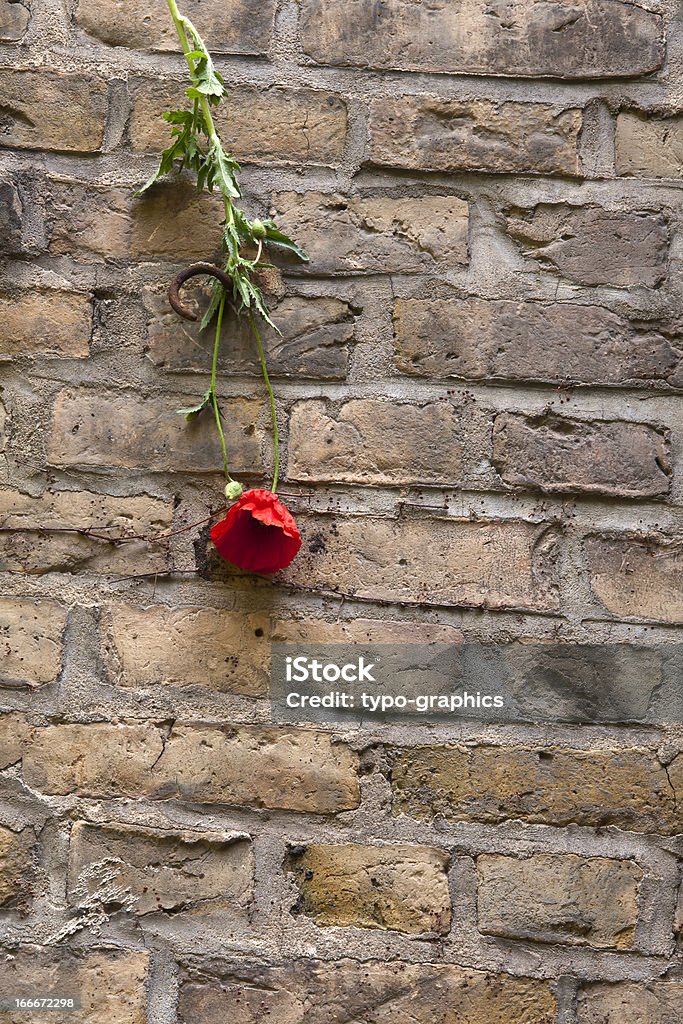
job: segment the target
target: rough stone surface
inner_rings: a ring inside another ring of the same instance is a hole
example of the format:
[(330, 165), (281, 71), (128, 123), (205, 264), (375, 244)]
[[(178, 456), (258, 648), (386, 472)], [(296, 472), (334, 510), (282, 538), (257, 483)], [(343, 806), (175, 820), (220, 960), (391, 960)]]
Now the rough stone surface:
[(512, 413), (502, 413), (496, 417), (493, 430), (493, 462), (505, 483), (518, 487), (570, 493), (599, 493), (632, 498), (658, 496), (668, 493), (671, 481), (671, 467), (669, 457), (669, 439), (664, 431), (648, 424), (605, 420), (586, 422), (552, 414), (529, 416)]
[(618, 861), (605, 858), (585, 858), (573, 855), (552, 855), (539, 854), (523, 858), (484, 854), (477, 858), (477, 903), (479, 928), (484, 933), (528, 940), (588, 945), (598, 948), (629, 949), (633, 947), (638, 908), (638, 894), (643, 871), (631, 861)]
[(35, 854), (35, 835), (31, 828), (25, 827), (17, 832), (0, 826), (0, 908), (9, 909), (22, 904), (30, 897), (31, 883), (34, 867), (33, 861)]
[(2, 656), (0, 663), (0, 685), (12, 687), (33, 686), (53, 682), (58, 677), (62, 663), (63, 651), (63, 635), (66, 624), (67, 609), (55, 602), (35, 600), (2, 599), (0, 603), (0, 649)]
[[(141, 399), (134, 395), (94, 393), (86, 389), (60, 392), (55, 403), (48, 455), (49, 463), (56, 466), (92, 466), (107, 469), (114, 467), (146, 469), (169, 472), (219, 472), (222, 464), (220, 446), (213, 423), (206, 414), (189, 423), (176, 410), (197, 405), (202, 395)], [(241, 398), (221, 401), (226, 421), (226, 441), (230, 449), (232, 470), (255, 470), (260, 460), (259, 432), (254, 428), (261, 406), (260, 401)]]
[(0, 337), (0, 356), (19, 358), (24, 355), (44, 354), (79, 358), (88, 356), (92, 321), (92, 307), (90, 298), (87, 294), (55, 290), (39, 292), (27, 290), (17, 294), (7, 294), (0, 296), (0, 315), (2, 326)]
[(657, 538), (604, 537), (590, 536), (585, 543), (593, 594), (608, 611), (619, 617), (635, 618), (672, 623), (683, 623), (683, 548), (677, 543), (660, 542)]
[(71, 830), (68, 878), (68, 890), (72, 901), (94, 893), (105, 883), (133, 898), (134, 913), (141, 915), (164, 911), (185, 911), (209, 902), (222, 910), (247, 910), (252, 897), (254, 865), (249, 838), (201, 830), (163, 830), (120, 825), (98, 826), (76, 821)]
[(6, 529), (17, 532), (0, 532), (0, 571), (36, 574), (51, 572), (129, 573), (162, 571), (166, 566), (166, 545), (148, 545), (140, 540), (118, 544), (108, 541), (137, 536), (149, 536), (168, 531), (172, 515), (169, 503), (143, 495), (117, 497), (84, 491), (45, 491), (41, 497), (32, 497), (17, 490), (0, 489), (0, 520)]
[(294, 405), (290, 423), (290, 456), (288, 470), (289, 478), (301, 480), (338, 480), (361, 483), (437, 482), (452, 484), (461, 478), (461, 430), (459, 413), (448, 403), (433, 402), (421, 406), (373, 400), (355, 400), (346, 403), (335, 413), (327, 409), (325, 403), (308, 401)]
[[(302, 162), (309, 164), (335, 165), (341, 158), (346, 138), (347, 120), (346, 105), (336, 94), (320, 90), (305, 89), (271, 88), (264, 90), (239, 86), (230, 90), (228, 98), (216, 114), (216, 127), (227, 146), (239, 160), (260, 164)], [(131, 143), (135, 150), (155, 153), (167, 146), (170, 136), (169, 126), (160, 118), (163, 111), (183, 106), (183, 87), (180, 83), (172, 84), (139, 80), (130, 85), (133, 108), (130, 130)]]
[(206, 687), (221, 692), (260, 696), (267, 696), (269, 676), (269, 618), (263, 615), (194, 607), (172, 608), (162, 606), (140, 607), (118, 604), (111, 607), (111, 635), (118, 669), (117, 682), (124, 687), (150, 688), (159, 686), (186, 687)]
[[(333, 297), (288, 296), (270, 304), (272, 317), (282, 334), (264, 324), (262, 339), (270, 376), (337, 380), (346, 378), (351, 347), (354, 337), (354, 316), (350, 304)], [(170, 310), (165, 292), (149, 289), (143, 297), (150, 316), (147, 354), (154, 364), (172, 372), (191, 370), (210, 371), (214, 337), (187, 322), (179, 332), (177, 316)], [(219, 371), (261, 376), (252, 333), (242, 319), (226, 313), (219, 364)]]
[(359, 844), (290, 846), (284, 869), (290, 873), (301, 895), (292, 912), (309, 915), (321, 926), (355, 926), (393, 930), (409, 933), (434, 932), (447, 935), (450, 926), (451, 908), (447, 873), (449, 858), (446, 852), (432, 848), (402, 844), (383, 846), (365, 846)]
[(360, 273), (415, 272), (446, 263), (451, 267), (466, 266), (468, 261), (468, 204), (461, 199), (441, 196), (419, 198), (410, 203), (392, 198), (345, 198), (339, 194), (303, 193), (286, 193), (275, 196), (274, 203), (282, 229), (296, 237), (310, 257), (310, 270), (314, 273)]
[(548, 981), (480, 971), (448, 965), (369, 961), (362, 963), (351, 959), (335, 962), (304, 960), (282, 967), (255, 968), (218, 981), (195, 982), (188, 980), (182, 985), (179, 1006), (179, 1024), (213, 1024), (217, 1019), (234, 1017), (250, 1024), (260, 1019), (275, 1019), (282, 1024), (328, 1024), (346, 1019), (383, 1024), (404, 1020), (420, 1024), (447, 1024), (455, 1013), (458, 1024), (554, 1024), (557, 1004)]
[(22, 235), (22, 205), (15, 186), (10, 180), (1, 180), (0, 185), (0, 256), (4, 256), (21, 253), (23, 248)]
[(619, 113), (616, 124), (616, 168), (618, 174), (637, 177), (667, 178), (680, 179), (683, 175), (683, 117), (657, 118), (629, 112)]
[(0, 39), (4, 42), (15, 42), (21, 40), (25, 33), (30, 19), (30, 7), (28, 3), (22, 3), (15, 0), (3, 0), (0, 4)]
[(401, 373), (432, 378), (452, 377), (476, 380), (546, 381), (552, 383), (642, 387), (662, 383), (683, 388), (683, 350), (679, 343), (659, 333), (656, 325), (640, 328), (605, 307), (553, 302), (494, 300), (471, 297), (464, 299), (397, 299), (394, 308), (395, 362)]
[[(229, 0), (216, 8), (196, 0), (187, 0), (182, 9), (184, 14), (189, 17), (205, 40), (210, 40), (211, 51), (261, 56), (268, 52), (271, 37), (276, 0)], [(75, 12), (75, 23), (86, 32), (110, 45), (138, 49), (176, 52), (178, 48), (177, 36), (170, 18), (151, 16), (146, 7), (133, 7), (119, 0), (78, 0)]]
[(369, 160), (376, 164), (415, 170), (455, 172), (459, 171), (514, 172), (578, 175), (582, 172), (577, 148), (582, 125), (582, 114), (578, 108), (560, 109), (545, 104), (497, 103), (486, 100), (465, 101), (440, 99), (436, 97), (398, 97), (392, 100), (376, 100), (371, 104)]
[(89, 153), (98, 151), (103, 142), (108, 100), (106, 81), (96, 77), (77, 74), (59, 74), (43, 71), (23, 70), (3, 68), (0, 72), (0, 91), (2, 95), (2, 145), (25, 149), (42, 149), (58, 151)]
[(532, 209), (510, 209), (506, 216), (506, 231), (517, 243), (521, 252), (539, 267), (583, 285), (610, 285), (621, 288), (640, 287), (658, 287), (666, 278), (669, 234), (665, 218), (660, 213), (650, 212), (626, 213), (609, 211), (596, 207), (574, 207), (564, 203), (552, 204), (540, 203)]
[(468, 748), (427, 746), (397, 753), (392, 772), (394, 812), (428, 820), (439, 814), (451, 821), (471, 820), (496, 823), (512, 819), (562, 826), (572, 823), (593, 828), (614, 825), (627, 831), (673, 833), (681, 829), (681, 813), (665, 771), (653, 754), (644, 750), (575, 750), (552, 747), (528, 748), (484, 745)]
[(655, 1024), (678, 1024), (683, 1003), (683, 984), (675, 981), (669, 982), (664, 981), (648, 984), (638, 983), (602, 984), (587, 985), (579, 994), (577, 1005), (577, 1019), (580, 1024), (641, 1024), (646, 1021)]
[[(27, 944), (14, 947), (0, 961), (0, 990), (13, 996), (31, 998), (53, 992), (66, 996), (79, 995), (82, 1007), (77, 1013), (78, 1024), (100, 1024), (105, 1020), (110, 1024), (147, 1024), (146, 991), (150, 957), (147, 951), (98, 947), (76, 950), (61, 946), (43, 947)], [(6, 1024), (24, 1024), (42, 1017), (45, 1011), (29, 1014), (24, 1011), (4, 1014)], [(49, 1011), (50, 1024), (74, 1024), (75, 1010), (65, 1012)]]
[[(201, 804), (250, 805), (306, 811), (323, 814), (352, 809), (359, 801), (355, 756), (342, 744), (335, 744), (328, 734), (270, 728), (224, 728), (175, 725), (167, 738), (158, 728), (148, 724), (113, 725), (95, 724), (50, 726), (36, 731), (24, 756), (24, 776), (32, 787), (49, 794), (64, 794), (74, 791), (86, 796), (150, 796), (157, 799), (182, 799)], [(283, 789), (282, 778), (288, 778), (288, 785)]]
[(446, 2), (415, 4), (405, 0), (390, 0), (378, 9), (361, 2), (339, 4), (332, 0), (305, 0), (302, 29), (305, 52), (317, 63), (458, 74), (507, 75), (516, 77), (601, 78), (638, 76), (660, 68), (664, 54), (661, 17), (641, 6), (613, 0), (581, 0), (577, 2), (540, 5), (530, 0), (513, 0), (500, 11), (480, 0), (468, 0), (455, 6)]
[(309, 585), (337, 590), (366, 599), (384, 599), (442, 605), (553, 610), (557, 605), (552, 554), (557, 538), (552, 528), (520, 521), (498, 522), (473, 522), (442, 519), (429, 522), (422, 520), (389, 521), (370, 517), (341, 517), (333, 521), (299, 516), (304, 545), (298, 559)]

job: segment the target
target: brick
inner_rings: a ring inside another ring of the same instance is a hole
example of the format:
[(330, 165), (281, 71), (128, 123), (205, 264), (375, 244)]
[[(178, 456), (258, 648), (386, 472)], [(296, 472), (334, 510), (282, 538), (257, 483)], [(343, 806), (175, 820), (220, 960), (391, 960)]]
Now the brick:
[(0, 181), (0, 255), (4, 256), (17, 254), (21, 253), (23, 248), (22, 237), (22, 205), (17, 190), (11, 181)]
[(0, 664), (0, 685), (13, 687), (20, 686), (35, 686), (52, 682), (57, 678), (61, 669), (62, 659), (63, 635), (66, 624), (67, 609), (53, 601), (0, 598), (0, 650), (2, 657)]
[(551, 413), (530, 416), (514, 413), (500, 413), (493, 422), (493, 463), (505, 483), (516, 487), (536, 489), (547, 492), (601, 494), (630, 498), (659, 496), (669, 492), (672, 473), (669, 457), (669, 434), (648, 424), (611, 420), (580, 421)]
[(31, 894), (31, 886), (36, 850), (36, 838), (33, 830), (27, 827), (16, 831), (0, 826), (0, 907), (7, 909), (23, 906)]
[(108, 104), (107, 82), (94, 76), (81, 74), (58, 74), (44, 70), (36, 70), (0, 69), (0, 91), (3, 97), (2, 124), (4, 145), (13, 148), (89, 153), (98, 151), (102, 147)]
[(360, 3), (340, 4), (332, 0), (305, 0), (301, 28), (304, 50), (316, 63), (437, 73), (585, 79), (639, 76), (661, 68), (664, 57), (662, 18), (639, 5), (612, 0), (585, 0), (541, 6), (531, 0), (512, 0), (500, 11), (480, 0), (465, 0), (460, 4), (414, 4), (404, 0), (389, 0), (379, 9)]
[(535, 854), (524, 858), (495, 855), (482, 855), (477, 858), (477, 906), (479, 929), (484, 933), (525, 940), (587, 945), (602, 949), (633, 949), (638, 912), (638, 894), (643, 872), (634, 862), (597, 857), (589, 858), (566, 854)]
[(272, 639), (277, 642), (300, 643), (360, 644), (367, 643), (389, 644), (398, 643), (434, 644), (441, 643), (457, 643), (462, 641), (462, 633), (457, 627), (439, 624), (386, 619), (361, 618), (330, 621), (319, 619), (276, 620), (273, 624)]
[[(189, 423), (176, 410), (195, 405), (202, 393), (182, 397), (142, 398), (123, 393), (98, 394), (86, 388), (61, 391), (55, 401), (48, 448), (48, 462), (55, 466), (144, 469), (153, 472), (221, 472), (222, 458), (216, 428), (209, 411)], [(261, 406), (260, 400), (222, 399), (220, 404), (224, 414), (224, 429), (232, 470), (260, 472), (260, 433), (254, 428)]]
[(449, 403), (431, 402), (422, 405), (366, 399), (348, 401), (334, 413), (325, 402), (315, 401), (298, 402), (293, 408), (290, 419), (288, 477), (297, 480), (322, 480), (395, 485), (406, 482), (434, 482), (452, 484), (461, 479), (462, 431), (459, 412)]
[[(172, 508), (163, 501), (145, 496), (116, 497), (84, 491), (45, 492), (39, 497), (33, 497), (14, 490), (0, 488), (0, 523), (5, 531), (15, 529), (17, 533), (0, 532), (0, 571), (35, 573), (59, 572), (136, 573), (160, 571), (166, 569), (166, 550), (164, 545), (151, 545), (138, 541), (116, 545), (108, 543), (102, 537), (148, 536), (169, 530), (172, 519)], [(85, 530), (90, 529), (101, 536), (90, 537), (64, 531)]]
[(179, 1024), (211, 1024), (227, 1018), (251, 1023), (265, 1019), (284, 1024), (328, 1024), (332, 1021), (366, 1021), (370, 1024), (389, 1024), (409, 1021), (413, 1024), (445, 1024), (451, 1021), (465, 1024), (553, 1024), (558, 1007), (549, 981), (474, 970), (453, 965), (413, 964), (402, 962), (363, 960), (320, 961), (301, 959), (285, 965), (243, 968), (217, 981), (185, 979), (181, 987), (179, 1002)]
[(673, 623), (683, 623), (683, 546), (674, 542), (659, 541), (655, 538), (603, 537), (592, 536), (586, 539), (585, 548), (589, 567), (591, 588), (595, 596), (607, 610), (617, 616)]
[(577, 108), (558, 108), (547, 104), (444, 99), (427, 96), (401, 96), (374, 100), (371, 104), (369, 128), (370, 138), (369, 161), (375, 164), (412, 170), (445, 172), (482, 171), (489, 173), (523, 173), (581, 175), (578, 142), (582, 126), (582, 111)]
[(41, 292), (33, 290), (10, 294), (0, 295), (0, 355), (15, 358), (25, 355), (44, 354), (78, 358), (88, 356), (92, 319), (92, 305), (90, 296), (82, 293), (55, 290)]
[(626, 112), (622, 112), (617, 116), (615, 141), (617, 174), (626, 176), (680, 179), (683, 175), (683, 117), (662, 117)]
[(16, 2), (16, 0), (1, 0), (0, 5), (0, 40), (4, 42), (16, 42), (22, 39), (28, 27), (30, 16), (30, 10), (28, 3)]
[(468, 264), (468, 204), (459, 198), (437, 196), (412, 199), (408, 204), (404, 198), (345, 198), (340, 195), (309, 192), (302, 194), (290, 192), (276, 195), (273, 200), (281, 228), (299, 241), (310, 257), (310, 270), (314, 273), (408, 273), (432, 270), (440, 264), (454, 269)]
[(451, 908), (447, 871), (450, 857), (444, 851), (424, 846), (401, 844), (374, 846), (355, 844), (291, 846), (285, 861), (285, 870), (290, 872), (300, 893), (296, 911), (311, 917), (321, 926), (380, 928), (414, 934), (425, 932), (449, 933)]
[[(345, 103), (334, 93), (322, 90), (281, 88), (276, 86), (261, 90), (251, 86), (239, 86), (230, 89), (227, 98), (216, 111), (215, 119), (217, 130), (239, 161), (258, 164), (289, 163), (317, 164), (335, 166), (343, 156), (347, 127), (347, 112)], [(131, 84), (132, 113), (130, 125), (130, 139), (133, 150), (155, 154), (167, 146), (170, 138), (170, 128), (161, 118), (163, 111), (186, 106), (183, 84), (138, 79)]]
[(297, 519), (304, 542), (296, 563), (297, 579), (306, 578), (309, 586), (329, 588), (361, 598), (443, 605), (551, 610), (558, 608), (554, 571), (554, 550), (558, 535), (547, 526), (512, 520), (504, 522), (445, 519), (384, 520), (368, 516), (328, 518), (298, 515)]
[[(54, 1010), (49, 1014), (51, 1024), (73, 1024), (75, 1018), (79, 1024), (147, 1024), (146, 989), (149, 967), (149, 955), (146, 951), (106, 948), (69, 949), (62, 946), (39, 946), (26, 944), (10, 948), (0, 961), (0, 991), (17, 997), (34, 998), (38, 995), (54, 994), (63, 997), (79, 995), (82, 1009), (63, 1013)], [(5, 1024), (26, 1024), (40, 1019), (43, 1014), (24, 1011), (4, 1014)]]
[(463, 299), (397, 299), (394, 308), (395, 364), (402, 373), (431, 378), (459, 378), (476, 380), (533, 381), (638, 387), (663, 383), (683, 387), (683, 351), (653, 327), (641, 328), (603, 307), (551, 302), (492, 300), (470, 297)]
[(539, 204), (531, 209), (513, 209), (506, 212), (506, 231), (518, 244), (522, 254), (538, 264), (539, 269), (555, 273), (583, 285), (609, 285), (622, 288), (641, 287), (658, 287), (666, 278), (669, 237), (666, 219), (657, 212), (614, 212), (595, 207), (573, 207), (560, 202), (556, 204)]
[[(268, 53), (274, 20), (275, 0), (226, 0), (219, 9), (208, 7), (199, 0), (186, 0), (182, 11), (193, 23), (202, 37), (209, 42), (212, 52), (262, 56)], [(75, 23), (87, 33), (110, 45), (157, 51), (177, 51), (179, 43), (171, 17), (150, 17), (145, 7), (131, 7), (122, 0), (78, 0), (75, 13)]]
[(555, 747), (530, 748), (480, 745), (470, 748), (427, 746), (397, 752), (392, 771), (394, 814), (405, 814), (423, 821), (440, 815), (451, 821), (470, 820), (493, 823), (514, 819), (557, 826), (576, 825), (591, 827), (615, 826), (632, 832), (674, 834), (681, 829), (681, 815), (664, 768), (650, 751), (637, 749), (591, 750), (586, 751)]
[(26, 718), (17, 713), (0, 714), (0, 771), (20, 761), (30, 740), (31, 732), (31, 727)]
[[(279, 301), (269, 303), (272, 318), (282, 334), (264, 324), (262, 339), (270, 376), (338, 380), (346, 378), (351, 344), (354, 340), (354, 314), (349, 303), (333, 297), (286, 296)], [(182, 372), (189, 369), (207, 372), (211, 364), (213, 345), (213, 331), (199, 332), (197, 326), (185, 322), (180, 330), (177, 315), (170, 309), (165, 292), (148, 289), (143, 294), (143, 301), (149, 314), (147, 355), (154, 364), (171, 372)], [(226, 311), (222, 348), (219, 359), (219, 371), (260, 376), (261, 372), (252, 334), (244, 319)], [(183, 298), (191, 294), (186, 288)]]
[(679, 1024), (683, 1002), (683, 986), (682, 982), (624, 982), (616, 984), (599, 984), (585, 985), (579, 993), (577, 1004), (577, 1024), (664, 1024)]
[(144, 688), (163, 686), (186, 687), (204, 687), (221, 692), (263, 697), (268, 695), (270, 650), (269, 645), (269, 619), (265, 614), (191, 607), (171, 608), (159, 605), (143, 608), (130, 605), (115, 605), (110, 609), (112, 646), (118, 663), (117, 683), (125, 687)]
[(24, 755), (24, 776), (29, 785), (47, 794), (64, 795), (74, 792), (84, 796), (149, 796), (156, 799), (181, 799), (203, 804), (247, 805), (326, 814), (352, 809), (358, 805), (357, 759), (346, 746), (335, 743), (328, 734), (271, 728), (241, 727), (230, 729), (175, 725), (166, 739), (153, 725), (92, 725), (59, 725), (36, 730)]
[(134, 914), (143, 915), (163, 910), (176, 912), (195, 908), (210, 900), (224, 914), (227, 910), (246, 911), (252, 899), (254, 863), (250, 839), (244, 836), (201, 829), (157, 829), (119, 824), (96, 825), (77, 821), (72, 828), (69, 848), (68, 893), (72, 901), (77, 901), (87, 894), (93, 895), (102, 885), (102, 873), (108, 877), (106, 884), (132, 897)]

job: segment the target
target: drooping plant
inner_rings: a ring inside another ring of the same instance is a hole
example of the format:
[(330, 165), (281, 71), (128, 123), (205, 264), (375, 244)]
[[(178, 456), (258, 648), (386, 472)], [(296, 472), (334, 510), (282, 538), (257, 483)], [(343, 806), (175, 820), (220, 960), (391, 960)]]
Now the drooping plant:
[[(200, 262), (181, 272), (169, 288), (169, 299), (177, 314), (195, 321), (195, 315), (180, 302), (179, 287), (190, 278), (204, 273), (214, 278), (210, 302), (199, 326), (203, 331), (213, 323), (215, 328), (210, 384), (199, 403), (180, 411), (189, 421), (211, 408), (221, 445), (227, 500), (236, 502), (210, 532), (219, 553), (238, 566), (253, 571), (272, 573), (290, 563), (300, 547), (299, 533), (290, 514), (278, 500), (276, 494), (279, 472), (279, 434), (274, 393), (268, 374), (258, 321), (264, 321), (276, 330), (256, 275), (259, 269), (271, 266), (262, 260), (266, 247), (275, 246), (294, 254), (300, 261), (309, 259), (303, 250), (270, 219), (249, 219), (235, 202), (242, 197), (237, 177), (240, 167), (234, 156), (226, 152), (214, 123), (213, 112), (226, 96), (225, 82), (214, 66), (210, 53), (192, 22), (180, 12), (176, 0), (166, 0), (188, 68), (190, 83), (185, 93), (189, 103), (185, 109), (166, 111), (162, 116), (171, 128), (171, 142), (162, 154), (157, 170), (136, 194), (142, 195), (160, 178), (175, 170), (193, 172), (198, 191), (218, 192), (222, 198), (224, 214), (221, 241), (224, 264), (222, 268)], [(232, 478), (217, 392), (218, 359), (226, 304), (249, 322), (269, 399), (273, 437), (274, 461), (271, 489), (244, 492), (242, 485)]]

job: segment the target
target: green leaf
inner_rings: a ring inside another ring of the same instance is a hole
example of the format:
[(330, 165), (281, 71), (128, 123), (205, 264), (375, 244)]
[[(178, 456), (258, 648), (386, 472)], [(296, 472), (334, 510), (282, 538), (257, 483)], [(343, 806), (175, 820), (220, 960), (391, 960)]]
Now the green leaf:
[(175, 411), (179, 414), (184, 415), (185, 419), (189, 422), (193, 420), (197, 416), (211, 403), (211, 391), (209, 388), (205, 393), (201, 401), (196, 405), (191, 407), (178, 409)]
[(202, 318), (199, 330), (201, 331), (207, 328), (217, 313), (221, 298), (224, 291), (223, 285), (218, 281), (214, 281), (211, 299), (209, 305)]
[(235, 175), (240, 168), (238, 163), (232, 158), (227, 156), (219, 144), (213, 143), (210, 151), (213, 161), (216, 182), (223, 195), (230, 199), (237, 198), (241, 195)]
[(267, 220), (263, 222), (266, 229), (266, 241), (292, 252), (301, 260), (305, 262), (309, 262), (309, 258), (305, 251), (300, 247), (287, 235), (278, 229), (273, 220)]

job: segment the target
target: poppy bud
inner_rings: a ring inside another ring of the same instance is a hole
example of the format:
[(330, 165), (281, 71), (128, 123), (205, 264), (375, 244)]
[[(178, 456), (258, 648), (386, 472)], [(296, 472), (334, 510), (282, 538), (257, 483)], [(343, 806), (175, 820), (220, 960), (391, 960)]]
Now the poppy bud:
[(239, 481), (231, 480), (226, 484), (225, 491), (225, 495), (228, 501), (233, 501), (241, 497), (243, 493), (243, 487)]
[(256, 219), (252, 221), (251, 226), (253, 236), (258, 239), (262, 239), (265, 238), (267, 233), (266, 228), (262, 221), (260, 219)]

